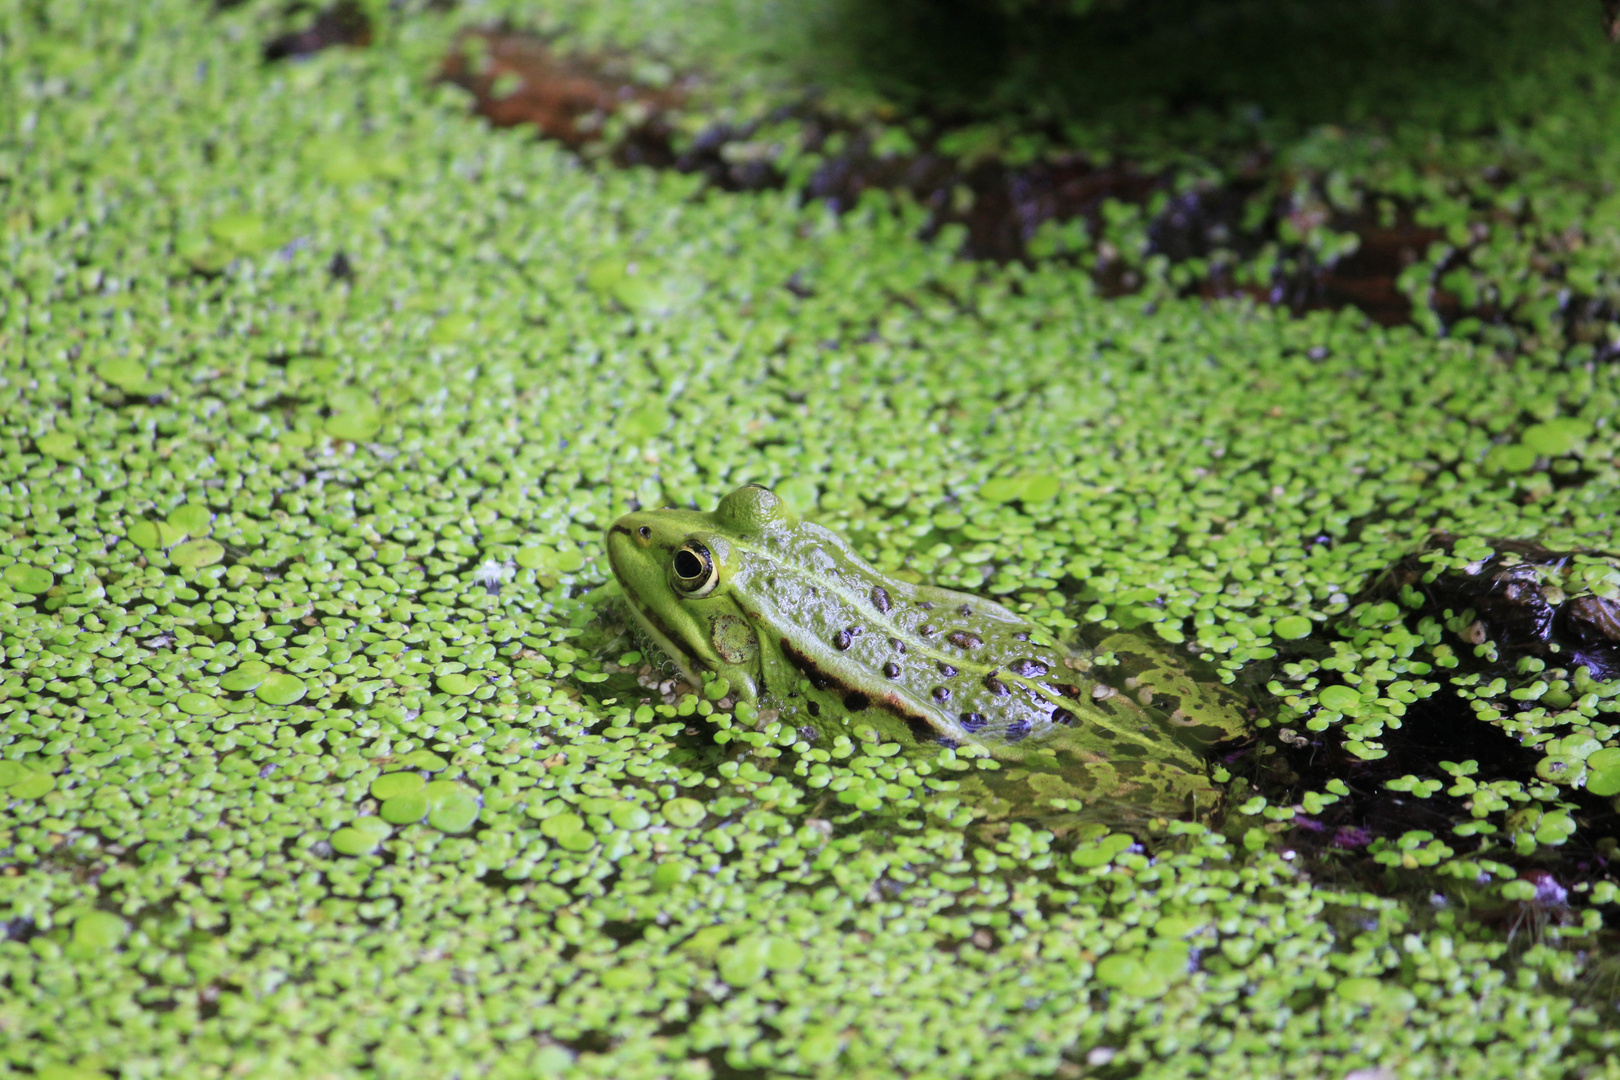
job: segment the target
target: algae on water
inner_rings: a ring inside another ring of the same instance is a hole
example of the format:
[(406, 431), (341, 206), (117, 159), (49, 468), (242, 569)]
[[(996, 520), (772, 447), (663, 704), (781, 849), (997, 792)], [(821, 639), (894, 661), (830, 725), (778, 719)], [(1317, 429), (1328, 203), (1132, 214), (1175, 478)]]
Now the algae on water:
[[(0, 1069), (21, 1076), (816, 1075), (1301, 1075), (1383, 1068), (1391, 1075), (1613, 1075), (1611, 829), (1569, 784), (1437, 761), (1394, 794), (1474, 783), (1481, 815), (1321, 857), (1299, 825), (1364, 792), (1362, 771), (1290, 788), (1255, 760), (1295, 762), (1293, 738), (1376, 765), (1418, 708), (1457, 691), (1445, 657), (1484, 662), (1440, 613), (1364, 591), (1438, 531), (1464, 540), (1433, 565), (1452, 572), (1526, 539), (1556, 552), (1613, 549), (1617, 382), (1609, 338), (1565, 337), (1555, 304), (1502, 335), (1373, 326), (1354, 309), (1305, 315), (1160, 291), (1112, 300), (1061, 260), (1001, 266), (957, 259), (952, 236), (920, 241), (921, 209), (874, 198), (843, 215), (783, 192), (728, 196), (680, 174), (587, 167), (561, 148), (469, 120), (463, 95), (429, 78), (458, 28), (495, 8), (389, 14), (370, 45), (266, 65), (261, 43), (286, 28), (272, 5), (15, 4), (0, 13), (2, 95), (0, 547), (0, 967)], [(1251, 758), (1229, 763), (1233, 813), (1222, 829), (1161, 819), (1084, 837), (977, 821), (940, 764), (899, 760), (859, 737), (801, 753), (666, 678), (613, 621), (600, 530), (632, 506), (703, 505), (747, 481), (796, 486), (796, 499), (882, 569), (997, 598), (1048, 628), (1135, 629), (1194, 650), (1238, 683), (1265, 675), (1276, 712)], [(1466, 687), (1478, 723), (1536, 728), (1607, 777), (1613, 682), (1545, 667)], [(1521, 194), (1572, 253), (1608, 250), (1613, 224), (1584, 210), (1614, 170), (1594, 147), (1579, 183), (1548, 165)], [(1502, 133), (1550, 159), (1600, 120), (1551, 107)], [(1457, 202), (1419, 168), (1389, 169), (1425, 207)], [(1607, 565), (1595, 558), (1558, 588), (1608, 595)], [(1587, 876), (1544, 873), (1575, 848)], [(1474, 266), (1502, 289), (1523, 267)]]

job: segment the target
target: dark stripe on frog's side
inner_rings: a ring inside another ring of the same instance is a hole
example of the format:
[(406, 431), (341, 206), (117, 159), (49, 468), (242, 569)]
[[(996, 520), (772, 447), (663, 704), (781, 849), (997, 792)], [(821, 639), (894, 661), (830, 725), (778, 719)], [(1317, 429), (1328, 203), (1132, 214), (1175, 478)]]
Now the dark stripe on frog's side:
[[(804, 674), (817, 690), (833, 690), (842, 697), (845, 708), (852, 712), (858, 712), (871, 706), (873, 702), (861, 689), (851, 686), (818, 666), (813, 657), (796, 647), (785, 637), (779, 642), (784, 657)], [(910, 709), (901, 694), (891, 692), (881, 697), (876, 704), (904, 720), (918, 741), (933, 739), (937, 733), (934, 726), (927, 717)]]

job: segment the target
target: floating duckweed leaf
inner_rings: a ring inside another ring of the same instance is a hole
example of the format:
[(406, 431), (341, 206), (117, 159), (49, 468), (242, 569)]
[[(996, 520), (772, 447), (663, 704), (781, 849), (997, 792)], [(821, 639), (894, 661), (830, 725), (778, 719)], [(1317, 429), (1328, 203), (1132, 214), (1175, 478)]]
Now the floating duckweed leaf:
[(333, 832), (329, 841), (333, 850), (343, 855), (357, 856), (369, 853), (377, 847), (380, 842), (371, 834), (349, 827), (344, 827)]
[(1517, 879), (1502, 883), (1499, 892), (1505, 899), (1522, 902), (1530, 902), (1535, 900), (1537, 893), (1537, 888), (1534, 882), (1523, 879)]
[(96, 367), (96, 373), (106, 382), (128, 393), (136, 394), (145, 392), (149, 386), (147, 372), (145, 366), (137, 360), (126, 358), (115, 358), (104, 361)]
[(407, 171), (406, 163), (399, 155), (369, 141), (357, 142), (341, 138), (318, 138), (307, 141), (300, 150), (300, 163), (306, 171), (329, 183), (344, 185), (360, 183), (376, 178), (399, 177)]
[(406, 550), (403, 545), (393, 542), (389, 542), (379, 545), (373, 557), (375, 562), (380, 565), (391, 566), (403, 561), (406, 555)]
[(440, 771), (448, 767), (448, 761), (439, 755), (427, 750), (417, 750), (403, 756), (400, 760), (402, 764), (410, 768), (423, 770), (431, 772)]
[(445, 832), (459, 833), (470, 829), (477, 820), (480, 810), (479, 800), (475, 792), (463, 785), (448, 781), (435, 781), (425, 786), (424, 791), (429, 803), (428, 825)]
[(383, 801), (421, 791), (425, 786), (426, 782), (418, 772), (396, 772), (380, 776), (370, 785), (370, 792), (373, 797)]
[(585, 563), (584, 554), (577, 548), (569, 548), (558, 551), (553, 561), (553, 565), (562, 573), (572, 573), (581, 569)]
[(116, 948), (122, 943), (128, 931), (128, 925), (123, 918), (111, 912), (97, 910), (80, 915), (74, 922), (72, 934), (73, 943), (87, 950), (104, 951)]
[(693, 873), (693, 867), (684, 860), (672, 859), (660, 863), (654, 871), (652, 877), (654, 891), (665, 892), (690, 879)]
[(1593, 752), (1586, 760), (1586, 789), (1593, 794), (1606, 797), (1620, 794), (1620, 747), (1610, 747)]
[(199, 238), (191, 238), (178, 245), (178, 252), (194, 270), (206, 273), (219, 273), (229, 266), (236, 254), (230, 248), (218, 245)]
[(323, 425), (323, 430), (332, 437), (355, 442), (369, 441), (379, 432), (382, 422), (382, 416), (369, 390), (351, 386), (336, 388), (328, 394), (327, 405), (332, 414)]
[(570, 812), (563, 812), (543, 819), (540, 823), (541, 834), (556, 841), (565, 837), (580, 832), (586, 828), (584, 820), (580, 815)]
[(596, 262), (587, 267), (584, 277), (585, 283), (592, 291), (609, 295), (615, 287), (625, 276), (626, 262), (618, 259), (605, 259)]
[(1538, 456), (1533, 448), (1520, 444), (1502, 444), (1492, 448), (1485, 458), (1483, 465), (1487, 472), (1498, 472), (1515, 473), (1527, 471), (1534, 467)]
[(1565, 455), (1577, 449), (1592, 433), (1592, 425), (1577, 418), (1561, 418), (1532, 425), (1525, 429), (1521, 438), (1521, 443), (1535, 454), (1550, 456)]
[(393, 828), (379, 817), (375, 816), (362, 816), (351, 822), (350, 827), (356, 830), (374, 837), (379, 841), (386, 839), (392, 834)]
[(641, 441), (658, 435), (669, 425), (671, 417), (668, 409), (662, 406), (652, 405), (633, 410), (622, 418), (619, 424), (619, 432), (624, 438), (634, 441)]
[(1361, 695), (1350, 687), (1342, 685), (1332, 685), (1321, 690), (1318, 696), (1319, 704), (1325, 709), (1350, 715), (1355, 715), (1361, 711), (1362, 703)]
[(396, 825), (403, 825), (418, 821), (429, 811), (429, 798), (423, 789), (406, 794), (394, 796), (381, 803), (378, 815), (384, 822)]
[(1273, 629), (1277, 637), (1286, 640), (1297, 640), (1307, 637), (1311, 633), (1312, 625), (1311, 620), (1303, 616), (1294, 615), (1280, 618), (1275, 622)]
[(303, 681), (296, 676), (281, 672), (275, 672), (266, 676), (261, 684), (256, 688), (255, 693), (260, 700), (273, 705), (287, 705), (295, 703), (305, 696), (307, 688)]
[(717, 970), (722, 980), (734, 988), (742, 988), (756, 984), (764, 978), (768, 971), (767, 940), (763, 938), (752, 938), (721, 950), (716, 961)]
[(667, 312), (674, 307), (673, 290), (664, 282), (638, 274), (633, 276), (627, 275), (614, 285), (611, 294), (623, 307), (634, 313), (647, 314)]
[(586, 852), (596, 846), (596, 835), (577, 813), (560, 813), (545, 819), (539, 823), (539, 832), (557, 842), (557, 846), (568, 852)]
[(437, 687), (445, 693), (458, 696), (472, 694), (481, 684), (476, 680), (465, 675), (453, 673), (437, 677), (436, 682)]
[(222, 707), (215, 698), (201, 693), (188, 693), (180, 696), (175, 703), (181, 711), (190, 715), (203, 716), (211, 716), (218, 715), (224, 711)]
[(1111, 953), (1097, 962), (1095, 969), (1095, 977), (1098, 982), (1134, 997), (1149, 999), (1162, 997), (1169, 990), (1169, 980), (1151, 968), (1140, 955)]
[(990, 479), (979, 488), (979, 495), (985, 500), (998, 503), (1012, 501), (1020, 497), (1024, 487), (1023, 478), (1015, 477)]
[(107, 1073), (99, 1069), (84, 1066), (54, 1063), (38, 1067), (34, 1073), (35, 1080), (109, 1080)]
[(230, 692), (243, 693), (251, 691), (260, 686), (272, 671), (271, 666), (261, 661), (251, 660), (239, 665), (220, 679), (220, 687)]
[(1175, 940), (1185, 938), (1208, 925), (1207, 919), (1184, 916), (1166, 916), (1158, 920), (1153, 927), (1154, 933), (1157, 937)]
[(633, 964), (608, 969), (599, 976), (602, 987), (612, 991), (623, 991), (643, 988), (651, 984), (653, 976), (649, 969), (639, 964)]
[(1373, 1005), (1379, 1000), (1383, 992), (1383, 986), (1379, 979), (1364, 976), (1342, 979), (1334, 987), (1334, 994), (1342, 1000), (1359, 1005)]
[[(36, 218), (43, 225), (54, 225), (67, 216), (78, 205), (78, 198), (72, 190), (58, 190), (41, 195), (34, 208)], [(70, 46), (59, 46), (49, 68), (55, 73), (67, 73), (95, 61), (95, 53)]]
[(216, 242), (237, 253), (251, 255), (276, 246), (264, 217), (251, 213), (244, 212), (225, 215), (215, 219), (209, 224), (209, 233)]
[(1452, 550), (1455, 555), (1470, 562), (1476, 562), (1487, 558), (1494, 554), (1494, 549), (1485, 539), (1478, 537), (1464, 537), (1454, 544)]
[(461, 313), (453, 313), (438, 319), (429, 333), (428, 339), (431, 344), (440, 345), (451, 345), (465, 338), (474, 327), (474, 319), (469, 315)]
[(1129, 834), (1115, 833), (1078, 845), (1071, 855), (1071, 860), (1077, 867), (1090, 868), (1104, 865), (1112, 861), (1118, 854), (1131, 846), (1135, 842)]
[(1538, 844), (1549, 846), (1560, 846), (1576, 833), (1577, 825), (1575, 820), (1568, 812), (1561, 810), (1551, 810), (1542, 815), (1534, 830), (1534, 838)]
[(797, 1045), (797, 1055), (804, 1062), (811, 1065), (828, 1065), (839, 1056), (843, 1047), (842, 1030), (835, 1024), (816, 1024), (806, 1028)]
[(194, 569), (213, 565), (223, 560), (225, 552), (223, 546), (216, 541), (207, 538), (188, 541), (179, 545), (171, 552), (170, 557), (177, 566)]
[(35, 444), (38, 451), (47, 456), (63, 461), (73, 460), (79, 458), (78, 439), (68, 432), (54, 431), (36, 438)]
[(32, 772), (27, 776), (7, 788), (8, 793), (14, 797), (24, 799), (38, 799), (56, 788), (55, 777), (46, 773)]
[(815, 509), (819, 502), (820, 487), (817, 481), (810, 477), (792, 477), (775, 486), (774, 492), (791, 510), (805, 512)]
[(320, 175), (329, 182), (343, 185), (363, 182), (373, 177), (373, 170), (351, 148), (343, 147), (330, 154), (321, 166)]
[(1050, 501), (1060, 491), (1060, 482), (1058, 478), (1049, 474), (1038, 474), (1025, 477), (1025, 485), (1021, 497), (1024, 503), (1036, 503)]
[(606, 259), (593, 264), (586, 271), (585, 280), (588, 287), (599, 294), (610, 297), (627, 310), (637, 314), (666, 313), (695, 299), (702, 291), (702, 282), (695, 278), (660, 277), (644, 263), (619, 259)]
[(323, 431), (332, 437), (353, 442), (365, 442), (375, 438), (382, 426), (382, 417), (375, 409), (359, 409), (333, 414), (323, 423)]
[(212, 515), (206, 506), (196, 503), (187, 503), (178, 507), (167, 516), (167, 523), (176, 530), (193, 537), (206, 536), (212, 529)]
[(691, 798), (677, 797), (666, 801), (662, 807), (663, 817), (672, 825), (683, 828), (693, 827), (703, 820), (707, 813), (703, 804)]
[(23, 780), (32, 775), (32, 770), (19, 761), (11, 760), (0, 760), (0, 787), (9, 787)]
[(791, 938), (779, 937), (771, 937), (766, 940), (765, 949), (766, 962), (772, 971), (792, 972), (800, 970), (804, 966), (805, 958), (802, 946)]
[(609, 814), (610, 819), (616, 827), (632, 831), (636, 831), (647, 828), (651, 822), (651, 815), (647, 809), (638, 804), (625, 802), (614, 807)]
[[(1234, 965), (1240, 967), (1247, 966), (1259, 952), (1259, 946), (1254, 938), (1243, 936), (1229, 936), (1221, 939), (1219, 943), (1220, 953)], [(1259, 850), (1265, 846), (1263, 841), (1258, 847), (1251, 846), (1249, 850)]]
[(549, 570), (554, 568), (553, 560), (556, 554), (554, 549), (542, 546), (533, 546), (520, 549), (513, 557), (518, 566), (528, 569)]
[[(342, 366), (337, 359), (325, 356), (305, 356), (288, 361), (286, 372), (289, 384), (302, 385), (309, 383), (324, 384), (335, 380)], [(345, 402), (371, 402), (371, 397), (368, 393), (353, 387), (333, 391), (333, 396), (338, 398), (338, 408)], [(333, 404), (330, 397), (327, 404)], [(346, 392), (349, 396), (343, 397)]]
[(1034, 474), (990, 479), (978, 489), (980, 496), (990, 502), (1003, 503), (1017, 500), (1027, 503), (1037, 503), (1051, 500), (1058, 492), (1061, 485), (1057, 477), (1046, 474)]
[(369, 155), (350, 143), (333, 140), (317, 140), (305, 145), (302, 155), (305, 164), (311, 166), (322, 179), (330, 183), (342, 185), (361, 183), (373, 178), (381, 173)]
[(48, 571), (39, 567), (19, 563), (8, 567), (3, 574), (4, 582), (17, 591), (30, 594), (41, 594), (46, 592), (54, 585), (54, 576)]
[(342, 854), (354, 856), (366, 854), (372, 851), (392, 834), (393, 828), (380, 817), (366, 816), (357, 819), (348, 826), (334, 832), (330, 841), (334, 850)]
[(163, 546), (161, 533), (158, 524), (147, 520), (138, 520), (129, 525), (126, 535), (128, 540), (143, 550), (156, 550)]

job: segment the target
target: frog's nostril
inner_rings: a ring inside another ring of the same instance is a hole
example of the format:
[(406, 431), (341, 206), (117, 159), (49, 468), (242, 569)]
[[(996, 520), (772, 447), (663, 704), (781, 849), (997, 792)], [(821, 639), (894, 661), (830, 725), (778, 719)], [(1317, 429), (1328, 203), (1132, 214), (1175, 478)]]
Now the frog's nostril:
[(643, 540), (650, 539), (652, 531), (649, 526), (644, 525), (638, 529), (638, 533)]

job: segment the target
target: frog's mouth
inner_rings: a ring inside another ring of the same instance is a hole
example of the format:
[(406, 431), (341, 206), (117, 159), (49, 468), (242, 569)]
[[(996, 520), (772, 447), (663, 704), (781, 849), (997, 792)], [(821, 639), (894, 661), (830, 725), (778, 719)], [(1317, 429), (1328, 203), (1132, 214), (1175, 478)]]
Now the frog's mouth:
[(694, 686), (702, 686), (702, 681), (696, 674), (697, 669), (692, 656), (675, 644), (675, 638), (655, 615), (643, 607), (627, 592), (624, 597), (628, 608), (636, 623), (658, 648), (676, 664), (686, 681)]
[[(678, 638), (656, 613), (644, 607), (631, 590), (627, 588), (623, 590), (623, 600), (634, 621), (662, 652), (674, 662), (687, 682), (695, 686), (702, 686), (702, 681), (696, 674), (699, 669), (690, 653), (676, 644)], [(633, 578), (622, 563), (632, 554), (624, 550), (615, 532), (623, 532), (628, 538), (629, 530), (616, 526), (609, 534), (607, 548), (610, 566), (620, 583)]]

